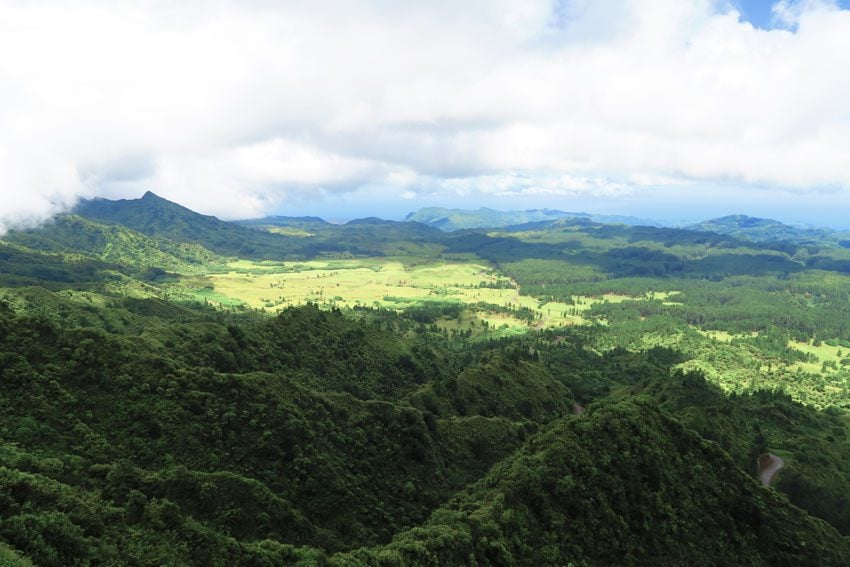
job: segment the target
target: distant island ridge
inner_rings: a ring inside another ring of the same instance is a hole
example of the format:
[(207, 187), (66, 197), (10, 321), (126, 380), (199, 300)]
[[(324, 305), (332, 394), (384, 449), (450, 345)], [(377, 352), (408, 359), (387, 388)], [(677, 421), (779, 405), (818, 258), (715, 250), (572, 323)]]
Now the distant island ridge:
[[(692, 223), (673, 223), (635, 216), (574, 212), (548, 208), (503, 211), (485, 207), (470, 209), (435, 207), (425, 207), (405, 215), (403, 222), (415, 222), (446, 232), (474, 229), (520, 228), (530, 230), (550, 229), (554, 224), (582, 222), (665, 228), (676, 228), (734, 236), (758, 242), (789, 241), (799, 244), (829, 244), (850, 249), (850, 232), (829, 228), (784, 223), (778, 220), (755, 217), (743, 214), (733, 214)], [(98, 198), (81, 201), (72, 212), (86, 216), (122, 222), (130, 221), (144, 210), (157, 213), (150, 217), (161, 222), (164, 218), (174, 220), (189, 214), (200, 217), (207, 228), (223, 229), (226, 222), (209, 215), (202, 215), (147, 190), (141, 198), (113, 200)], [(370, 225), (399, 222), (375, 217), (358, 218), (340, 222), (332, 222), (315, 215), (305, 216), (273, 215), (265, 217), (233, 221), (226, 224), (248, 228), (269, 227), (292, 227), (305, 230), (330, 225)]]

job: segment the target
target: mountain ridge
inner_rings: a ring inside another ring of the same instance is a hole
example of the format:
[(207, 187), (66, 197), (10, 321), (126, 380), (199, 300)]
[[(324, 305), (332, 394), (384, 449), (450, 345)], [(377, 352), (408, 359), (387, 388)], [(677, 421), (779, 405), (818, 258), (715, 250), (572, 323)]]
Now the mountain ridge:
[(597, 222), (633, 225), (647, 225), (656, 226), (661, 224), (656, 221), (629, 216), (592, 214), (581, 212), (570, 212), (547, 208), (537, 209), (502, 211), (486, 207), (482, 207), (476, 210), (438, 207), (425, 207), (406, 215), (404, 221), (415, 221), (439, 228), (448, 232), (465, 229), (484, 228), (499, 228), (536, 222), (557, 220), (561, 219), (584, 218)]
[(850, 233), (825, 227), (811, 227), (788, 224), (774, 219), (750, 216), (745, 214), (732, 214), (706, 220), (682, 227), (688, 229), (723, 234), (746, 238), (755, 242), (785, 241), (800, 244), (823, 244), (827, 243), (835, 246), (850, 247)]

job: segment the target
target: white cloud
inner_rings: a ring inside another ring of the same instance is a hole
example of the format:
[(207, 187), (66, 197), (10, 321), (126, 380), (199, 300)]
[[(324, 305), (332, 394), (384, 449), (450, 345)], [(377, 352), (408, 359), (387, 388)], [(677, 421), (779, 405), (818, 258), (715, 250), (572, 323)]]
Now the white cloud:
[(447, 193), (457, 197), (480, 196), (513, 197), (542, 197), (609, 196), (623, 195), (631, 191), (629, 184), (615, 182), (605, 178), (597, 178), (579, 177), (568, 174), (547, 172), (539, 172), (532, 174), (517, 172), (504, 172), (499, 174), (445, 179), (432, 181), (430, 188), (432, 194)]
[(0, 235), (10, 228), (29, 228), (35, 226), (47, 218), (66, 209), (74, 203), (78, 196), (88, 196), (94, 193), (79, 180), (73, 163), (43, 156), (42, 167), (37, 169), (16, 162), (17, 156), (0, 145), (0, 194), (2, 198), (0, 205)]
[(779, 25), (789, 28), (797, 28), (803, 19), (810, 18), (813, 14), (834, 11), (838, 9), (837, 1), (833, 0), (779, 0), (773, 4), (771, 10), (774, 22)]
[(371, 186), (405, 201), (420, 195), (526, 196), (544, 201), (549, 195), (621, 194), (632, 186), (675, 185), (684, 193), (713, 180), (749, 187), (802, 191), (850, 186), (850, 13), (825, 0), (783, 0), (774, 6), (774, 18), (787, 29), (755, 30), (720, 0), (471, 0), (467, 2), (293, 2), (44, 1), (37, 3), (9, 0), (0, 3), (0, 226), (40, 220), (70, 205), (78, 195), (137, 196), (147, 188), (201, 211), (229, 218), (257, 215), (291, 203), (343, 194), (372, 196)]
[(285, 202), (288, 193), (306, 193), (308, 197), (317, 198), (329, 193), (351, 191), (362, 185), (383, 182), (398, 184), (405, 182), (406, 170), (370, 160), (346, 157), (290, 140), (275, 138), (267, 141), (200, 153), (172, 154), (157, 161), (153, 176), (142, 182), (160, 195), (186, 205), (195, 210), (204, 211), (225, 218), (250, 218), (259, 216)]

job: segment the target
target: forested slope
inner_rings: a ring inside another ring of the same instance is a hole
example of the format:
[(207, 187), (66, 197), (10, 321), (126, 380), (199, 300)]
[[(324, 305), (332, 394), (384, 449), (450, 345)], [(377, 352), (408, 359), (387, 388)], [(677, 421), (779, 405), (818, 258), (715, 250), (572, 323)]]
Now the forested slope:
[[(495, 564), (667, 560), (736, 556), (759, 562), (815, 555), (828, 564), (846, 560), (847, 544), (833, 528), (811, 519), (770, 490), (760, 488), (753, 476), (723, 451), (659, 412), (656, 402), (621, 391), (622, 401), (593, 403), (583, 417), (574, 417), (570, 386), (610, 372), (614, 385), (669, 379), (659, 357), (601, 358), (573, 345), (450, 342), (420, 325), (419, 331), (400, 333), (410, 322), (389, 313), (364, 311), (359, 321), (311, 307), (287, 311), (275, 318), (225, 314), (150, 300), (121, 301), (98, 309), (99, 319), (79, 320), (88, 311), (50, 292), (22, 289), (0, 305), (2, 412), (0, 463), (0, 541), (41, 566), (98, 563), (278, 564), (301, 560), (323, 562), (472, 561)], [(51, 316), (32, 316), (19, 302), (38, 295)]]
[(399, 534), (390, 545), (337, 557), (331, 563), (342, 565), (446, 564), (459, 565), (645, 565), (650, 564), (709, 565), (727, 564), (750, 565), (794, 564), (845, 565), (850, 559), (849, 545), (824, 522), (811, 519), (774, 492), (761, 489), (756, 480), (744, 474), (718, 446), (702, 439), (659, 411), (653, 403), (638, 399), (596, 406), (581, 417), (565, 418), (530, 440), (517, 454), (500, 463), (482, 480), (435, 513), (424, 526)]
[(285, 236), (251, 229), (223, 221), (211, 216), (202, 215), (148, 192), (141, 199), (119, 200), (95, 199), (81, 202), (74, 210), (75, 214), (94, 221), (121, 225), (148, 236), (169, 239), (177, 242), (199, 245), (220, 255), (281, 259), (291, 250), (293, 240)]

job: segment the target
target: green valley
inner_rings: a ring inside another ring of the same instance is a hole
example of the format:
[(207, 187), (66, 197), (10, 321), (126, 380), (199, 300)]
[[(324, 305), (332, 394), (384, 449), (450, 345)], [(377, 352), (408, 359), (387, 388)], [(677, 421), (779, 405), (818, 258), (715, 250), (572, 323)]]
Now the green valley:
[[(195, 213), (150, 193), (135, 201), (90, 200), (40, 228), (8, 232), (0, 241), (0, 511), (0, 563), (14, 565), (365, 565), (848, 564), (850, 551), (850, 256), (834, 239), (772, 239), (718, 231), (605, 224), (577, 214), (447, 231), (420, 223), (366, 219), (335, 225), (314, 217), (273, 217), (232, 224)], [(785, 465), (766, 488), (758, 481), (759, 456), (780, 455)]]

